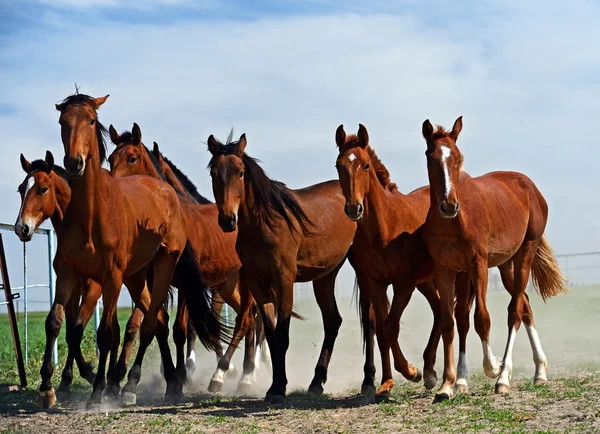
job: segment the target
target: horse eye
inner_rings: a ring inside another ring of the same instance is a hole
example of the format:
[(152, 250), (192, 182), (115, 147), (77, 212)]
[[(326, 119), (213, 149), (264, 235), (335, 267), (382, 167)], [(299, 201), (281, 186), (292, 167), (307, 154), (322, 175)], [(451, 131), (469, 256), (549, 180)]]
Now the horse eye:
[(366, 165), (365, 163), (364, 169), (367, 170), (370, 168), (370, 164), (368, 162)]
[(43, 187), (41, 190), (41, 194), (46, 194), (48, 191), (48, 187)]
[(242, 170), (239, 175), (239, 178), (243, 178), (244, 174), (244, 173)]
[(92, 127), (95, 123), (95, 119), (91, 119), (90, 124)]
[(132, 157), (129, 159), (129, 163), (132, 164), (136, 162), (137, 160), (137, 158), (136, 157)]

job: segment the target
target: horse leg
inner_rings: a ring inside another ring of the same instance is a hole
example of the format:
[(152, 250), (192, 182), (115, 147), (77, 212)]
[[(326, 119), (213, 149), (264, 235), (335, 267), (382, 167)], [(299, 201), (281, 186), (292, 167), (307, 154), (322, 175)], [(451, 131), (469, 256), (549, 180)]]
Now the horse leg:
[(223, 306), (226, 300), (233, 309), (237, 313), (232, 340), (226, 352), (224, 352), (220, 342), (217, 349), (217, 368), (209, 384), (208, 391), (213, 393), (221, 391), (223, 386), (224, 378), (226, 374), (230, 377), (238, 374), (230, 360), (239, 342), (243, 336), (245, 331), (240, 329), (242, 325), (241, 308), (241, 296), (239, 291), (235, 291), (237, 283), (235, 279), (231, 279), (218, 289), (218, 292), (213, 292), (212, 308), (216, 316), (220, 317)]
[(364, 290), (359, 288), (360, 317), (363, 336), (363, 342), (365, 354), (364, 377), (361, 387), (361, 394), (374, 394), (376, 390), (375, 385), (375, 381), (376, 369), (374, 361), (374, 351), (375, 345), (374, 341), (376, 325), (375, 324), (375, 313), (371, 301)]
[(424, 364), (423, 376), (425, 389), (429, 390), (433, 389), (437, 382), (437, 374), (435, 370), (436, 355), (441, 335), (440, 306), (440, 298), (433, 281), (428, 281), (417, 285), (417, 289), (421, 292), (428, 302), (433, 314), (433, 323), (432, 328), (428, 342), (423, 354)]
[(514, 264), (514, 282), (511, 301), (508, 307), (508, 324), (509, 332), (506, 349), (504, 355), (500, 375), (497, 381), (495, 389), (496, 393), (507, 393), (510, 388), (510, 381), (512, 374), (512, 353), (517, 332), (520, 327), (523, 318), (525, 294), (526, 287), (528, 282), (531, 269), (539, 241), (537, 240), (526, 240), (521, 246), (513, 258)]
[(187, 333), (187, 341), (186, 364), (186, 370), (188, 379), (192, 380), (191, 379), (196, 369), (196, 365), (195, 363), (196, 359), (195, 352), (195, 342), (197, 338), (197, 334), (194, 327), (188, 316)]
[(313, 287), (316, 300), (321, 311), (324, 330), (324, 338), (320, 355), (315, 370), (314, 376), (308, 389), (309, 392), (320, 396), (323, 392), (323, 385), (327, 380), (327, 371), (334, 345), (342, 320), (335, 298), (335, 280), (341, 265), (324, 277), (313, 282)]
[[(541, 345), (541, 343), (535, 327), (533, 316), (528, 296), (525, 292), (523, 295), (524, 299), (523, 323), (525, 324), (533, 354), (533, 358), (535, 367), (534, 385), (540, 385), (548, 383), (546, 374), (547, 366), (547, 360)], [(509, 261), (497, 268), (499, 268), (503, 284), (510, 294), (514, 289), (514, 278), (513, 261)]]
[(420, 370), (407, 361), (401, 350), (398, 340), (399, 334), (400, 319), (403, 312), (409, 302), (415, 287), (415, 281), (409, 281), (393, 285), (394, 294), (391, 307), (387, 317), (384, 322), (384, 334), (392, 350), (392, 354), (394, 359), (394, 367), (399, 372), (408, 380), (416, 383), (422, 380), (422, 374)]
[(112, 346), (110, 350), (110, 355), (107, 372), (107, 385), (105, 391), (105, 398), (117, 401), (120, 390), (119, 384), (113, 385), (110, 379), (115, 377), (115, 373), (120, 342), (120, 325), (118, 321), (117, 311), (116, 308), (112, 320)]
[(175, 371), (177, 387), (176, 387), (175, 396), (183, 397), (183, 387), (187, 377), (185, 353), (185, 346), (187, 339), (187, 327), (189, 318), (183, 290), (178, 290), (178, 301), (177, 312), (174, 324), (173, 325), (173, 337), (176, 347), (176, 367)]
[[(59, 401), (66, 402), (70, 400), (71, 394), (70, 388), (73, 378), (73, 372), (74, 352), (69, 349), (66, 362), (61, 377), (61, 381), (58, 388), (56, 390), (56, 395)], [(66, 324), (66, 337), (67, 345), (71, 337), (72, 329), (76, 320), (79, 308), (80, 291), (74, 290), (66, 306), (65, 312)]]
[(152, 261), (153, 277), (151, 298), (148, 308), (145, 290), (138, 305), (145, 314), (140, 329), (140, 345), (133, 365), (128, 374), (128, 380), (122, 391), (123, 402), (127, 405), (135, 404), (137, 399), (136, 390), (141, 377), (141, 367), (145, 353), (155, 334), (160, 349), (167, 389), (165, 397), (168, 401), (177, 401), (181, 398), (177, 391), (177, 380), (175, 374), (175, 369), (168, 344), (168, 328), (166, 312), (163, 308), (163, 304), (166, 299), (176, 265), (179, 258), (179, 252), (175, 251), (168, 253), (161, 248)]
[(441, 309), (440, 313), (441, 321), (441, 327), (444, 351), (444, 363), (443, 382), (434, 399), (434, 403), (450, 399), (453, 395), (453, 386), (456, 379), (456, 372), (454, 362), (454, 350), (453, 346), (454, 332), (454, 295), (455, 273), (449, 269), (441, 268), (436, 268), (434, 275), (434, 280), (439, 292), (441, 300)]
[(107, 356), (112, 346), (114, 321), (118, 299), (123, 282), (122, 275), (119, 270), (113, 269), (112, 273), (108, 276), (102, 287), (103, 300), (104, 308), (101, 321), (97, 332), (99, 353), (98, 368), (91, 395), (86, 404), (86, 409), (98, 408), (101, 403), (102, 393), (106, 386), (106, 380), (105, 376)]
[(468, 369), (466, 355), (467, 334), (470, 328), (470, 314), (474, 293), (472, 293), (470, 279), (468, 273), (464, 272), (459, 272), (456, 277), (455, 287), (456, 299), (455, 308), (456, 322), (459, 338), (459, 357), (457, 373), (457, 379), (454, 388), (454, 393), (468, 393)]
[(40, 370), (41, 382), (38, 393), (38, 407), (46, 409), (52, 406), (56, 403), (56, 397), (54, 388), (52, 386), (51, 379), (54, 372), (54, 368), (52, 364), (52, 355), (55, 342), (59, 334), (62, 323), (65, 307), (78, 284), (80, 280), (72, 269), (63, 266), (59, 271), (57, 278), (57, 290), (54, 302), (46, 320), (45, 326), (46, 334), (46, 343), (43, 362)]
[(479, 336), (482, 344), (483, 356), (483, 366), (485, 375), (493, 379), (499, 375), (501, 367), (496, 357), (494, 357), (490, 344), (489, 338), (491, 326), (491, 321), (487, 308), (486, 301), (488, 282), (488, 270), (487, 255), (484, 257), (480, 255), (475, 258), (471, 268), (471, 281), (475, 295), (476, 305), (474, 319), (476, 332)]
[[(238, 317), (241, 317), (240, 334), (245, 333), (245, 348), (243, 366), (243, 373), (238, 384), (237, 393), (242, 395), (248, 393), (252, 387), (256, 374), (255, 357), (255, 302), (248, 287), (244, 283), (240, 282), (238, 286), (241, 298), (241, 310), (236, 319), (236, 328), (238, 324)], [(235, 329), (234, 332), (234, 339), (228, 349), (228, 353), (234, 345), (235, 337)]]

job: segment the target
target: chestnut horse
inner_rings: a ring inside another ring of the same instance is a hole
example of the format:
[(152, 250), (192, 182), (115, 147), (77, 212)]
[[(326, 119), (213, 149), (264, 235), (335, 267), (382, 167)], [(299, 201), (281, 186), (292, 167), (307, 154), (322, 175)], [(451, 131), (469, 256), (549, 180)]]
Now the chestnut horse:
[[(218, 294), (220, 299), (224, 300), (238, 313), (232, 340), (225, 354), (218, 352), (218, 367), (209, 385), (209, 391), (214, 392), (221, 390), (225, 373), (229, 371), (235, 377), (235, 369), (230, 360), (242, 337), (246, 337), (245, 344), (244, 373), (237, 388), (242, 394), (252, 386), (254, 367), (254, 354), (255, 304), (250, 291), (238, 285), (240, 262), (235, 251), (236, 234), (225, 234), (217, 226), (217, 207), (204, 198), (197, 198), (204, 204), (199, 204), (187, 191), (172, 172), (169, 180), (154, 154), (150, 153), (142, 142), (139, 126), (135, 122), (132, 131), (120, 135), (111, 125), (109, 129), (111, 140), (117, 146), (109, 158), (112, 174), (118, 177), (136, 175), (146, 175), (159, 179), (168, 179), (170, 183), (175, 183), (188, 221), (188, 240), (199, 256), (199, 270), (204, 282), (213, 289), (213, 294)], [(183, 342), (181, 336), (185, 336), (185, 300), (180, 296), (178, 303), (178, 315), (174, 327), (174, 335), (178, 353), (177, 367), (183, 362)], [(221, 307), (215, 307), (223, 304), (217, 301), (212, 305), (215, 311), (220, 312)]]
[[(544, 234), (548, 213), (547, 203), (533, 182), (525, 175), (515, 172), (494, 172), (472, 179), (463, 169), (463, 156), (455, 144), (462, 129), (462, 117), (458, 117), (450, 132), (440, 126), (436, 128), (427, 120), (423, 123), (422, 132), (427, 144), (427, 166), (430, 185), (430, 207), (422, 236), (435, 263), (435, 277), (442, 299), (442, 324), (445, 356), (450, 358), (451, 364), (444, 369), (444, 381), (438, 395), (443, 398), (451, 398), (456, 375), (454, 367), (452, 342), (454, 322), (452, 312), (455, 275), (460, 271), (468, 271), (476, 298), (478, 311), (475, 315), (475, 326), (484, 350), (484, 364), (493, 359), (489, 345), (490, 321), (485, 302), (488, 280), (488, 267), (499, 267), (505, 285), (512, 297), (508, 309), (508, 340), (495, 390), (498, 394), (508, 392), (512, 370), (512, 352), (516, 334), (523, 320), (532, 346), (535, 366), (534, 384), (546, 383), (547, 362), (533, 320), (533, 316), (525, 290), (531, 273), (535, 288), (545, 301), (550, 297), (566, 292), (565, 282), (551, 248)], [(466, 382), (466, 361), (461, 347), (458, 377)]]
[[(430, 305), (434, 316), (433, 327), (429, 341), (424, 353), (424, 381), (426, 389), (431, 389), (436, 385), (437, 378), (434, 366), (440, 335), (440, 325), (439, 318), (440, 300), (433, 282), (433, 262), (422, 238), (422, 229), (429, 206), (429, 187), (424, 187), (403, 196), (398, 190), (396, 184), (391, 183), (389, 172), (381, 162), (370, 145), (367, 129), (360, 123), (358, 134), (346, 135), (342, 124), (336, 130), (336, 141), (339, 151), (336, 166), (345, 200), (344, 210), (348, 218), (358, 224), (352, 250), (357, 278), (361, 288), (366, 288), (375, 309), (378, 341), (382, 349), (383, 373), (382, 385), (377, 394), (388, 394), (394, 383), (389, 361), (389, 348), (391, 344), (396, 368), (408, 380), (419, 381), (421, 376), (419, 371), (406, 360), (401, 351), (398, 342), (400, 318), (416, 286), (426, 298)], [(387, 286), (393, 284), (394, 296), (391, 310), (387, 315)]]
[[(54, 158), (51, 152), (47, 150), (45, 160), (37, 160), (30, 162), (21, 154), (20, 159), (22, 167), (27, 175), (19, 186), (18, 190), (21, 196), (21, 205), (15, 226), (15, 232), (22, 242), (30, 241), (35, 231), (45, 220), (50, 219), (54, 229), (58, 234), (65, 212), (70, 200), (71, 192), (68, 175), (63, 168), (54, 164)], [(91, 306), (82, 306), (82, 311), (86, 311), (83, 328), (92, 316), (97, 301), (101, 294), (101, 286), (88, 279), (86, 287), (75, 289), (65, 307), (65, 314), (67, 322), (66, 332), (66, 341), (70, 344), (67, 359), (62, 373), (60, 385), (56, 393), (61, 400), (68, 400), (70, 396), (70, 386), (73, 376), (73, 362), (76, 361), (82, 377), (92, 385), (95, 377), (91, 364), (85, 361), (81, 352), (80, 343), (74, 343), (71, 335), (78, 316), (81, 298), (91, 302)]]
[[(232, 141), (232, 132), (224, 145), (211, 135), (208, 139), (208, 148), (212, 156), (209, 165), (218, 212), (218, 223), (224, 232), (233, 232), (238, 228), (236, 249), (242, 263), (241, 278), (251, 289), (262, 313), (267, 341), (272, 354), (273, 380), (265, 399), (269, 403), (284, 401), (287, 383), (285, 359), (289, 343), (289, 327), (293, 304), (294, 282), (313, 281), (314, 293), (322, 313), (325, 333), (322, 349), (309, 390), (313, 393), (322, 393), (335, 340), (342, 321), (335, 299), (335, 279), (349, 252), (357, 226), (343, 215), (344, 200), (338, 181), (330, 181), (298, 190), (290, 190), (283, 183), (269, 179), (258, 163), (244, 152), (247, 144), (245, 133), (236, 142)], [(369, 305), (361, 295), (362, 317), (367, 329), (364, 335), (367, 340), (367, 359), (363, 389), (373, 389), (373, 333), (367, 328), (371, 325)]]
[[(104, 309), (98, 333), (99, 360), (98, 369), (88, 407), (99, 405), (105, 384), (106, 359), (112, 343), (112, 322), (124, 277), (128, 278), (127, 286), (136, 304), (144, 314), (140, 335), (140, 347), (123, 393), (133, 394), (141, 373), (141, 366), (145, 352), (155, 333), (161, 350), (167, 383), (167, 396), (176, 395), (180, 386), (171, 357), (167, 340), (168, 327), (162, 310), (176, 267), (180, 276), (180, 290), (185, 290), (188, 301), (195, 300), (193, 318), (200, 339), (208, 347), (212, 347), (221, 334), (220, 322), (211, 313), (207, 291), (193, 266), (196, 254), (187, 242), (187, 223), (178, 196), (168, 184), (150, 177), (116, 178), (100, 167), (106, 156), (104, 140), (105, 129), (98, 120), (96, 111), (109, 96), (95, 98), (76, 93), (55, 106), (60, 113), (61, 134), (65, 153), (65, 168), (71, 179), (71, 202), (67, 209), (59, 235), (56, 265), (59, 266), (57, 280), (59, 290), (47, 319), (47, 344), (41, 371), (42, 379), (38, 400), (42, 407), (50, 406), (55, 399), (51, 381), (52, 372), (51, 355), (53, 345), (60, 329), (65, 305), (70, 298), (72, 292), (90, 278), (102, 286)], [(144, 284), (149, 264), (153, 270), (152, 295), (150, 300)]]

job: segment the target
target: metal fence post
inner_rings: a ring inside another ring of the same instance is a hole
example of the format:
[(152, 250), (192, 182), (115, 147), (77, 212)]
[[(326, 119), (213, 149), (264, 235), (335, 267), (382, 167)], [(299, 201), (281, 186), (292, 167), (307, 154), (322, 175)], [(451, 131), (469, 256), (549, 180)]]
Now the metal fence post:
[(23, 270), (24, 274), (23, 276), (24, 314), (24, 344), (25, 348), (24, 361), (25, 366), (29, 365), (28, 364), (28, 292), (27, 269), (27, 265), (26, 244), (27, 243), (23, 242)]
[[(48, 254), (49, 276), (49, 289), (50, 303), (51, 309), (54, 302), (55, 294), (55, 290), (56, 276), (55, 271), (53, 266), (53, 262), (55, 249), (54, 234), (54, 230), (50, 230), (47, 232), (48, 242)], [(54, 366), (58, 366), (58, 352), (57, 341), (55, 341), (53, 351), (53, 362)]]

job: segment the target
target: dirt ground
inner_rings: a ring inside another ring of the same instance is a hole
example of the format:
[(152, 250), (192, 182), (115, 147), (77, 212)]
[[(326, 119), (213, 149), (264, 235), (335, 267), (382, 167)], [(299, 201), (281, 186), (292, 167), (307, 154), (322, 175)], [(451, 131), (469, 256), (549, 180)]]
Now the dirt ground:
[[(347, 299), (339, 302), (344, 320), (332, 358), (324, 396), (316, 397), (303, 393), (311, 380), (322, 338), (321, 320), (315, 302), (308, 297), (297, 303), (299, 311), (308, 318), (306, 322), (293, 321), (290, 350), (287, 359), (289, 386), (287, 403), (268, 407), (261, 400), (270, 383), (269, 371), (263, 366), (252, 397), (235, 397), (237, 379), (226, 379), (223, 394), (211, 395), (204, 391), (217, 364), (214, 355), (200, 349), (198, 353), (198, 367), (193, 382), (187, 386), (185, 402), (179, 405), (165, 405), (162, 400), (165, 385), (160, 377), (156, 360), (150, 359), (144, 368), (138, 405), (125, 409), (102, 406), (99, 411), (85, 412), (85, 404), (90, 392), (90, 386), (79, 386), (71, 404), (61, 403), (48, 412), (37, 411), (35, 390), (0, 394), (0, 433), (25, 432), (116, 432), (131, 433), (194, 432), (256, 433), (263, 432), (500, 432), (600, 432), (600, 361), (597, 311), (600, 307), (600, 295), (596, 289), (577, 289), (544, 305), (535, 294), (531, 296), (537, 327), (549, 361), (549, 385), (534, 387), (530, 380), (534, 368), (528, 340), (524, 332), (518, 334), (514, 355), (515, 368), (511, 392), (507, 395), (494, 395), (494, 381), (482, 376), (480, 344), (474, 330), (469, 336), (469, 393), (442, 404), (432, 405), (433, 393), (425, 390), (422, 384), (409, 384), (398, 375), (391, 400), (376, 404), (372, 397), (358, 395), (364, 361), (357, 315)], [(421, 354), (431, 326), (431, 316), (422, 297), (415, 294), (403, 319), (400, 342), (409, 360), (422, 366)], [(498, 357), (505, 346), (507, 296), (502, 293), (490, 293), (488, 299), (492, 320), (492, 347)], [(241, 367), (242, 352), (238, 351), (232, 361), (237, 367)], [(442, 358), (438, 351), (437, 371), (441, 379)], [(379, 357), (375, 357), (379, 375)]]

